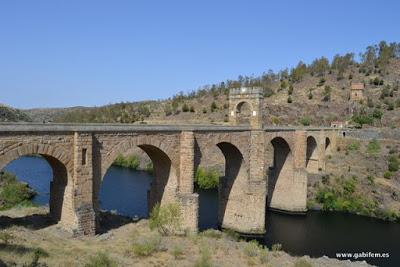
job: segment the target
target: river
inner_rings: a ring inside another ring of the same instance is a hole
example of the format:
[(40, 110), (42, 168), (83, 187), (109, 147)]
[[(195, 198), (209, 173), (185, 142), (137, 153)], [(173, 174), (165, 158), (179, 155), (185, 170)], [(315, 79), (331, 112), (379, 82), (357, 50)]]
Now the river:
[[(324, 255), (335, 257), (336, 253), (389, 253), (389, 258), (359, 258), (377, 266), (400, 266), (400, 224), (361, 216), (335, 212), (328, 213), (315, 211), (310, 211), (303, 215), (289, 215), (268, 211), (266, 218), (266, 234), (262, 237), (257, 238), (261, 243), (270, 247), (276, 243), (280, 243), (285, 251), (294, 255), (309, 255), (316, 258)], [(147, 217), (147, 191), (153, 178), (149, 173), (116, 167), (111, 167), (104, 178), (100, 193), (100, 208), (106, 210), (115, 211), (120, 214), (130, 216)], [(32, 201), (39, 205), (48, 205), (49, 197), (49, 188), (52, 172), (50, 167), (45, 160), (40, 157), (22, 157), (7, 165), (5, 170), (16, 174), (19, 179), (26, 182), (39, 193)], [(199, 194), (199, 225), (200, 229), (217, 228), (218, 191), (214, 190), (196, 190)]]

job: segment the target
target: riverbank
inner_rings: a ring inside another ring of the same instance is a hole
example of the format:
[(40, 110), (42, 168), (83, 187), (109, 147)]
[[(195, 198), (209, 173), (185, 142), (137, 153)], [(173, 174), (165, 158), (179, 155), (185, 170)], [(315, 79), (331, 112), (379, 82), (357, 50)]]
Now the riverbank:
[[(301, 257), (294, 257), (282, 251), (268, 251), (252, 243), (236, 240), (234, 236), (213, 230), (195, 235), (183, 236), (170, 236), (162, 237), (149, 230), (147, 219), (135, 223), (126, 219), (108, 217), (107, 232), (93, 237), (72, 238), (70, 234), (62, 230), (56, 225), (48, 225), (44, 217), (48, 209), (41, 207), (34, 208), (19, 208), (0, 212), (0, 225), (11, 237), (6, 246), (1, 239), (0, 259), (6, 264), (14, 264), (20, 265), (32, 262), (35, 256), (39, 258), (38, 262), (47, 264), (49, 266), (83, 266), (95, 260), (102, 262), (108, 260), (116, 265), (109, 266), (289, 266), (323, 266), (327, 267), (334, 266), (371, 266), (363, 262), (357, 262), (341, 261), (324, 257), (319, 258)], [(26, 223), (17, 225), (4, 225), (5, 218)], [(116, 225), (111, 221), (117, 220)], [(117, 224), (122, 226), (114, 228)], [(42, 222), (38, 221), (42, 217)]]

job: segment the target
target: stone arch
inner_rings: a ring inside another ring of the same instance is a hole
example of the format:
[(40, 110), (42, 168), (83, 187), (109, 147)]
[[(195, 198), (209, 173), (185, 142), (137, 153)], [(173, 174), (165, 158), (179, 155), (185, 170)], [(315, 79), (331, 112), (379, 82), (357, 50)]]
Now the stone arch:
[(233, 144), (229, 142), (220, 142), (216, 144), (224, 156), (225, 160), (225, 175), (220, 179), (219, 190), (219, 208), (218, 217), (219, 223), (222, 227), (227, 228), (235, 229), (237, 226), (235, 211), (241, 206), (243, 194), (248, 182), (248, 174), (244, 157), (241, 151)]
[(254, 111), (254, 110), (250, 102), (246, 101), (241, 101), (239, 102), (238, 102), (235, 108), (237, 123), (240, 124), (250, 124), (252, 115)]
[(96, 178), (94, 190), (94, 202), (95, 210), (99, 211), (99, 195), (101, 182), (107, 171), (119, 154), (127, 154), (136, 147), (141, 148), (150, 158), (153, 164), (155, 178), (148, 193), (148, 207), (150, 211), (156, 203), (163, 203), (176, 201), (177, 194), (179, 189), (178, 164), (171, 149), (158, 139), (137, 137), (123, 142), (118, 145), (107, 155), (102, 159), (103, 163), (102, 164), (100, 177)]
[(318, 154), (318, 145), (315, 137), (311, 136), (308, 136), (306, 142), (306, 169), (311, 172), (317, 172), (318, 170), (318, 161), (319, 163)]
[(273, 154), (272, 166), (269, 167), (268, 174), (268, 179), (267, 206), (276, 209), (285, 210), (287, 206), (290, 206), (290, 197), (291, 199), (290, 191), (293, 186), (294, 172), (294, 168), (293, 155), (292, 150), (288, 142), (282, 137), (274, 137), (268, 146), (272, 146)]
[(25, 144), (6, 152), (0, 156), (0, 171), (9, 163), (23, 156), (35, 155), (39, 155), (45, 159), (51, 168), (53, 176), (50, 185), (50, 201), (49, 199), (50, 216), (54, 221), (64, 225), (68, 225), (73, 217), (72, 198), (70, 193), (72, 192), (72, 161), (68, 152), (61, 148), (47, 144)]

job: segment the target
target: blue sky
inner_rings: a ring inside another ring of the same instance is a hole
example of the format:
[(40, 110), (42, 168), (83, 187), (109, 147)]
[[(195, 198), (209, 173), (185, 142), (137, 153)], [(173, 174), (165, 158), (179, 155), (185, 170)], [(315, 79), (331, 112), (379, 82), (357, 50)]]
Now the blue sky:
[(126, 101), (167, 98), (180, 91), (190, 91), (202, 85), (235, 78), (239, 75), (257, 75), (269, 69), (278, 70), (295, 65), (300, 59), (308, 63), (317, 57), (324, 56), (331, 58), (337, 53), (364, 51), (366, 46), (383, 40), (400, 42), (400, 1), (345, 0), (331, 1), (261, 1), (242, 0), (163, 1), (47, 0), (2, 0), (0, 4), (0, 102), (19, 108), (76, 106), (80, 105), (91, 106)]

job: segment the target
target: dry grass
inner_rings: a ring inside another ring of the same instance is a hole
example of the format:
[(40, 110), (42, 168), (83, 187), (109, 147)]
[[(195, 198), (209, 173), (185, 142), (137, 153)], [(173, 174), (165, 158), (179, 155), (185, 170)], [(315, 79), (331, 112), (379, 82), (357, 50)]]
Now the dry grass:
[[(187, 237), (181, 236), (170, 236), (162, 237), (149, 229), (147, 221), (144, 220), (136, 223), (129, 223), (106, 233), (92, 237), (74, 238), (68, 233), (63, 231), (56, 225), (47, 226), (34, 230), (29, 229), (26, 225), (9, 227), (6, 232), (13, 236), (6, 245), (2, 243), (0, 250), (0, 259), (7, 264), (15, 264), (19, 266), (32, 262), (36, 254), (40, 255), (38, 262), (53, 266), (67, 267), (78, 266), (107, 266), (108, 261), (116, 265), (111, 266), (188, 266), (226, 266), (293, 266), (297, 259), (283, 252), (271, 257), (261, 247), (241, 241), (236, 241), (224, 233), (214, 233), (210, 231), (205, 234), (192, 235)], [(29, 214), (37, 213), (42, 214), (48, 211), (43, 208), (29, 208), (24, 211), (20, 209), (0, 213), (0, 222), (5, 215), (12, 217), (19, 217)], [(134, 250), (135, 244), (144, 244), (151, 243), (152, 251), (146, 255), (140, 253), (136, 254)], [(323, 266), (350, 266), (348, 265), (340, 265), (338, 260), (320, 258)], [(318, 259), (309, 259), (310, 264)], [(321, 264), (312, 264), (317, 267)]]

